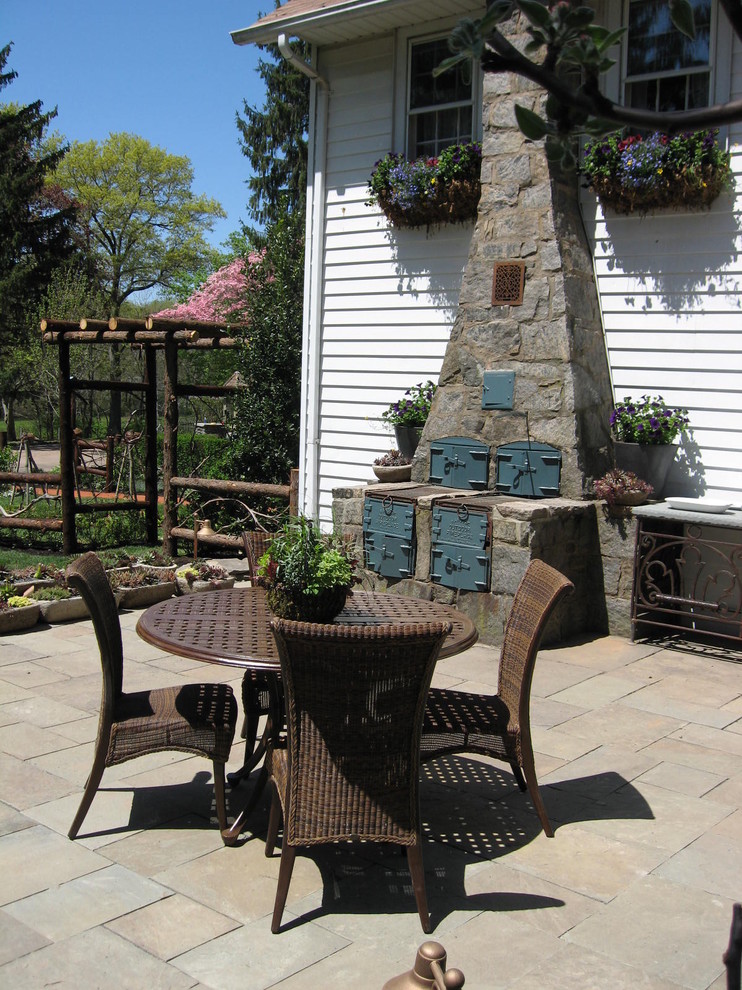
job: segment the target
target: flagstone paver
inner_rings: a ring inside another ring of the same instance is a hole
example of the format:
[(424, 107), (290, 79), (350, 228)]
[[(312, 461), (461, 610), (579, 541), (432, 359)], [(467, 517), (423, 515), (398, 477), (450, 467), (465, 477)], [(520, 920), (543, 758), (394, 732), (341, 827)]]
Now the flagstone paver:
[[(608, 637), (561, 645), (542, 651), (534, 675), (532, 713), (537, 769), (556, 837), (545, 838), (527, 794), (520, 793), (507, 766), (463, 754), (432, 762), (423, 767), (421, 791), (425, 867), (434, 938), (446, 945), (450, 964), (465, 971), (467, 987), (501, 990), (722, 990), (732, 904), (742, 899), (742, 662)], [(0, 639), (0, 987), (29, 990), (48, 985), (57, 988), (217, 990), (238, 985), (254, 990), (334, 990), (352, 985), (379, 989), (387, 979), (410, 968), (425, 936), (420, 929), (404, 856), (385, 847), (323, 847), (298, 855), (280, 935), (269, 933), (280, 856), (264, 857), (267, 801), (257, 808), (247, 840), (237, 848), (224, 848), (216, 827), (210, 764), (185, 754), (158, 754), (108, 770), (76, 842), (65, 838), (91, 764), (100, 695), (100, 662), (91, 623), (85, 620)], [(240, 672), (183, 660), (142, 644), (135, 632), (138, 612), (121, 613), (128, 690), (203, 679), (226, 680), (239, 692)], [(497, 652), (477, 646), (437, 665), (436, 684), (491, 691), (497, 683)], [(249, 791), (245, 783), (227, 797), (234, 810)], [(231, 766), (239, 766), (243, 745), (236, 739)]]

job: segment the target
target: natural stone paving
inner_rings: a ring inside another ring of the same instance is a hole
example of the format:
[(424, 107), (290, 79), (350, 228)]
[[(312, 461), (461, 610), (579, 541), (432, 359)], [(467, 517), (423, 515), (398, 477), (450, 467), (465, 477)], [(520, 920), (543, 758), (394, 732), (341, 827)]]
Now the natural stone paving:
[[(556, 830), (555, 839), (544, 837), (527, 795), (520, 794), (507, 767), (463, 754), (424, 766), (421, 793), (428, 895), (435, 937), (466, 975), (467, 987), (510, 990), (623, 990), (720, 990), (725, 984), (722, 954), (728, 942), (732, 904), (742, 899), (742, 656), (701, 655), (609, 637), (544, 649), (537, 663), (532, 692), (533, 734), (543, 796)], [(280, 935), (269, 933), (279, 859), (264, 857), (266, 802), (256, 810), (247, 842), (233, 850), (223, 847), (216, 826), (209, 764), (177, 752), (158, 754), (108, 770), (77, 841), (65, 838), (91, 764), (100, 694), (99, 659), (89, 621), (53, 626), (0, 639), (0, 986), (23, 990), (42, 988), (220, 990), (237, 985), (253, 990), (310, 990), (355, 985), (376, 988), (411, 966), (417, 946), (426, 939), (420, 928), (405, 860), (396, 849), (372, 846), (323, 848), (298, 856)], [(122, 613), (128, 689), (211, 678), (240, 684), (236, 672), (167, 655), (139, 642), (134, 630), (138, 613)], [(496, 688), (496, 651), (479, 646), (438, 664), (436, 684), (482, 690)], [(244, 785), (229, 796), (234, 810), (244, 798)], [(237, 741), (230, 766), (238, 767), (243, 748)]]

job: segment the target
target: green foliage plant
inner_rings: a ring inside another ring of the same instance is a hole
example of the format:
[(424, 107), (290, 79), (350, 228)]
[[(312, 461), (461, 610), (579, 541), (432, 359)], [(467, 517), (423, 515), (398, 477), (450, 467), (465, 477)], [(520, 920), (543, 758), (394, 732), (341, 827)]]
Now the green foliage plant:
[(338, 612), (354, 582), (357, 559), (354, 547), (338, 536), (321, 533), (317, 526), (304, 517), (288, 522), (272, 541), (267, 552), (260, 559), (258, 569), (258, 583), (267, 589), (269, 604), (273, 610), (287, 618), (314, 618), (316, 608), (322, 614), (327, 601), (331, 612), (336, 604)]
[(382, 414), (382, 419), (391, 426), (404, 426), (419, 427), (424, 426), (430, 412), (432, 402), (437, 386), (431, 379), (424, 383), (420, 383), (406, 390), (403, 397), (390, 405)]
[[(275, 45), (260, 46), (268, 57), (258, 59), (258, 73), (265, 85), (266, 99), (261, 110), (243, 101), (243, 116), (236, 115), (241, 147), (250, 164), (252, 175), (246, 180), (250, 194), (248, 205), (251, 215), (259, 225), (269, 228), (280, 222), (287, 212), (295, 215), (303, 224), (306, 200), (310, 80), (283, 57)], [(309, 45), (300, 41), (295, 46), (296, 55), (307, 61), (310, 56)]]
[(620, 442), (654, 445), (673, 443), (689, 423), (687, 409), (668, 407), (661, 396), (643, 395), (639, 400), (633, 400), (629, 397), (625, 397), (622, 402), (616, 404), (610, 418), (610, 425), (614, 438)]
[(644, 138), (640, 135), (615, 132), (588, 144), (578, 169), (603, 205), (621, 213), (671, 207), (708, 206), (731, 182), (730, 153), (719, 146), (717, 138), (718, 130), (706, 130), (669, 135), (658, 132)]
[(462, 145), (456, 144), (445, 149), (436, 157), (424, 157), (411, 161), (398, 153), (390, 153), (376, 162), (368, 183), (369, 198), (368, 205), (377, 205), (396, 227), (418, 227), (444, 222), (464, 221), (475, 217), (480, 196), (481, 145), (474, 142)]
[(55, 601), (66, 600), (74, 596), (68, 588), (61, 585), (45, 587), (35, 589), (30, 589), (25, 592), (25, 597), (29, 598), (35, 601)]
[(302, 317), (304, 259), (304, 222), (296, 213), (286, 212), (280, 221), (267, 229), (265, 253), (252, 272), (252, 289), (249, 301), (249, 327), (239, 352), (242, 386), (234, 396), (234, 420), (229, 423), (231, 460), (226, 477), (248, 481), (284, 484), (288, 482), (291, 468), (298, 464), (300, 412)]

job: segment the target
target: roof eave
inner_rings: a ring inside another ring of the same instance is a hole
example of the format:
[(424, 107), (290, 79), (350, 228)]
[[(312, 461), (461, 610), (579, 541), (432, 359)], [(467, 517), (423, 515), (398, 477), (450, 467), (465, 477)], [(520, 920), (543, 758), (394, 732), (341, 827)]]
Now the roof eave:
[(323, 24), (341, 19), (367, 15), (376, 7), (383, 6), (387, 8), (404, 6), (409, 0), (347, 0), (331, 7), (312, 12), (287, 17), (271, 19), (266, 23), (264, 18), (249, 27), (230, 32), (233, 42), (238, 45), (256, 44), (260, 45), (276, 43), (279, 35), (284, 34), (288, 37), (296, 37), (303, 38), (307, 28), (313, 36), (317, 34), (317, 30), (321, 31)]

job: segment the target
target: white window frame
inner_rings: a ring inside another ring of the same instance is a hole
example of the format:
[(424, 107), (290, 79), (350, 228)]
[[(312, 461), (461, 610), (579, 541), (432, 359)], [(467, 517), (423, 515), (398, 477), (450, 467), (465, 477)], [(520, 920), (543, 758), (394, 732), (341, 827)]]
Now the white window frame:
[[(409, 155), (408, 140), (408, 119), (411, 60), (410, 56), (412, 45), (447, 37), (460, 18), (470, 13), (474, 16), (481, 16), (483, 10), (475, 6), (453, 19), (448, 18), (428, 24), (424, 33), (420, 33), (419, 29), (404, 29), (397, 32), (395, 55), (395, 91), (393, 133), (393, 150)], [(481, 66), (473, 66), (472, 95), (472, 141), (481, 141), (482, 133), (482, 75)]]
[[(709, 88), (708, 105), (728, 101), (730, 90), (731, 48), (732, 31), (731, 27), (719, 7), (718, 0), (712, 0), (709, 39)], [(628, 28), (622, 44), (621, 79), (620, 89), (621, 95), (625, 101), (628, 83), (690, 75), (697, 71), (692, 67), (641, 74), (629, 78), (627, 65), (629, 44), (628, 29), (630, 0), (624, 0), (622, 24)]]

